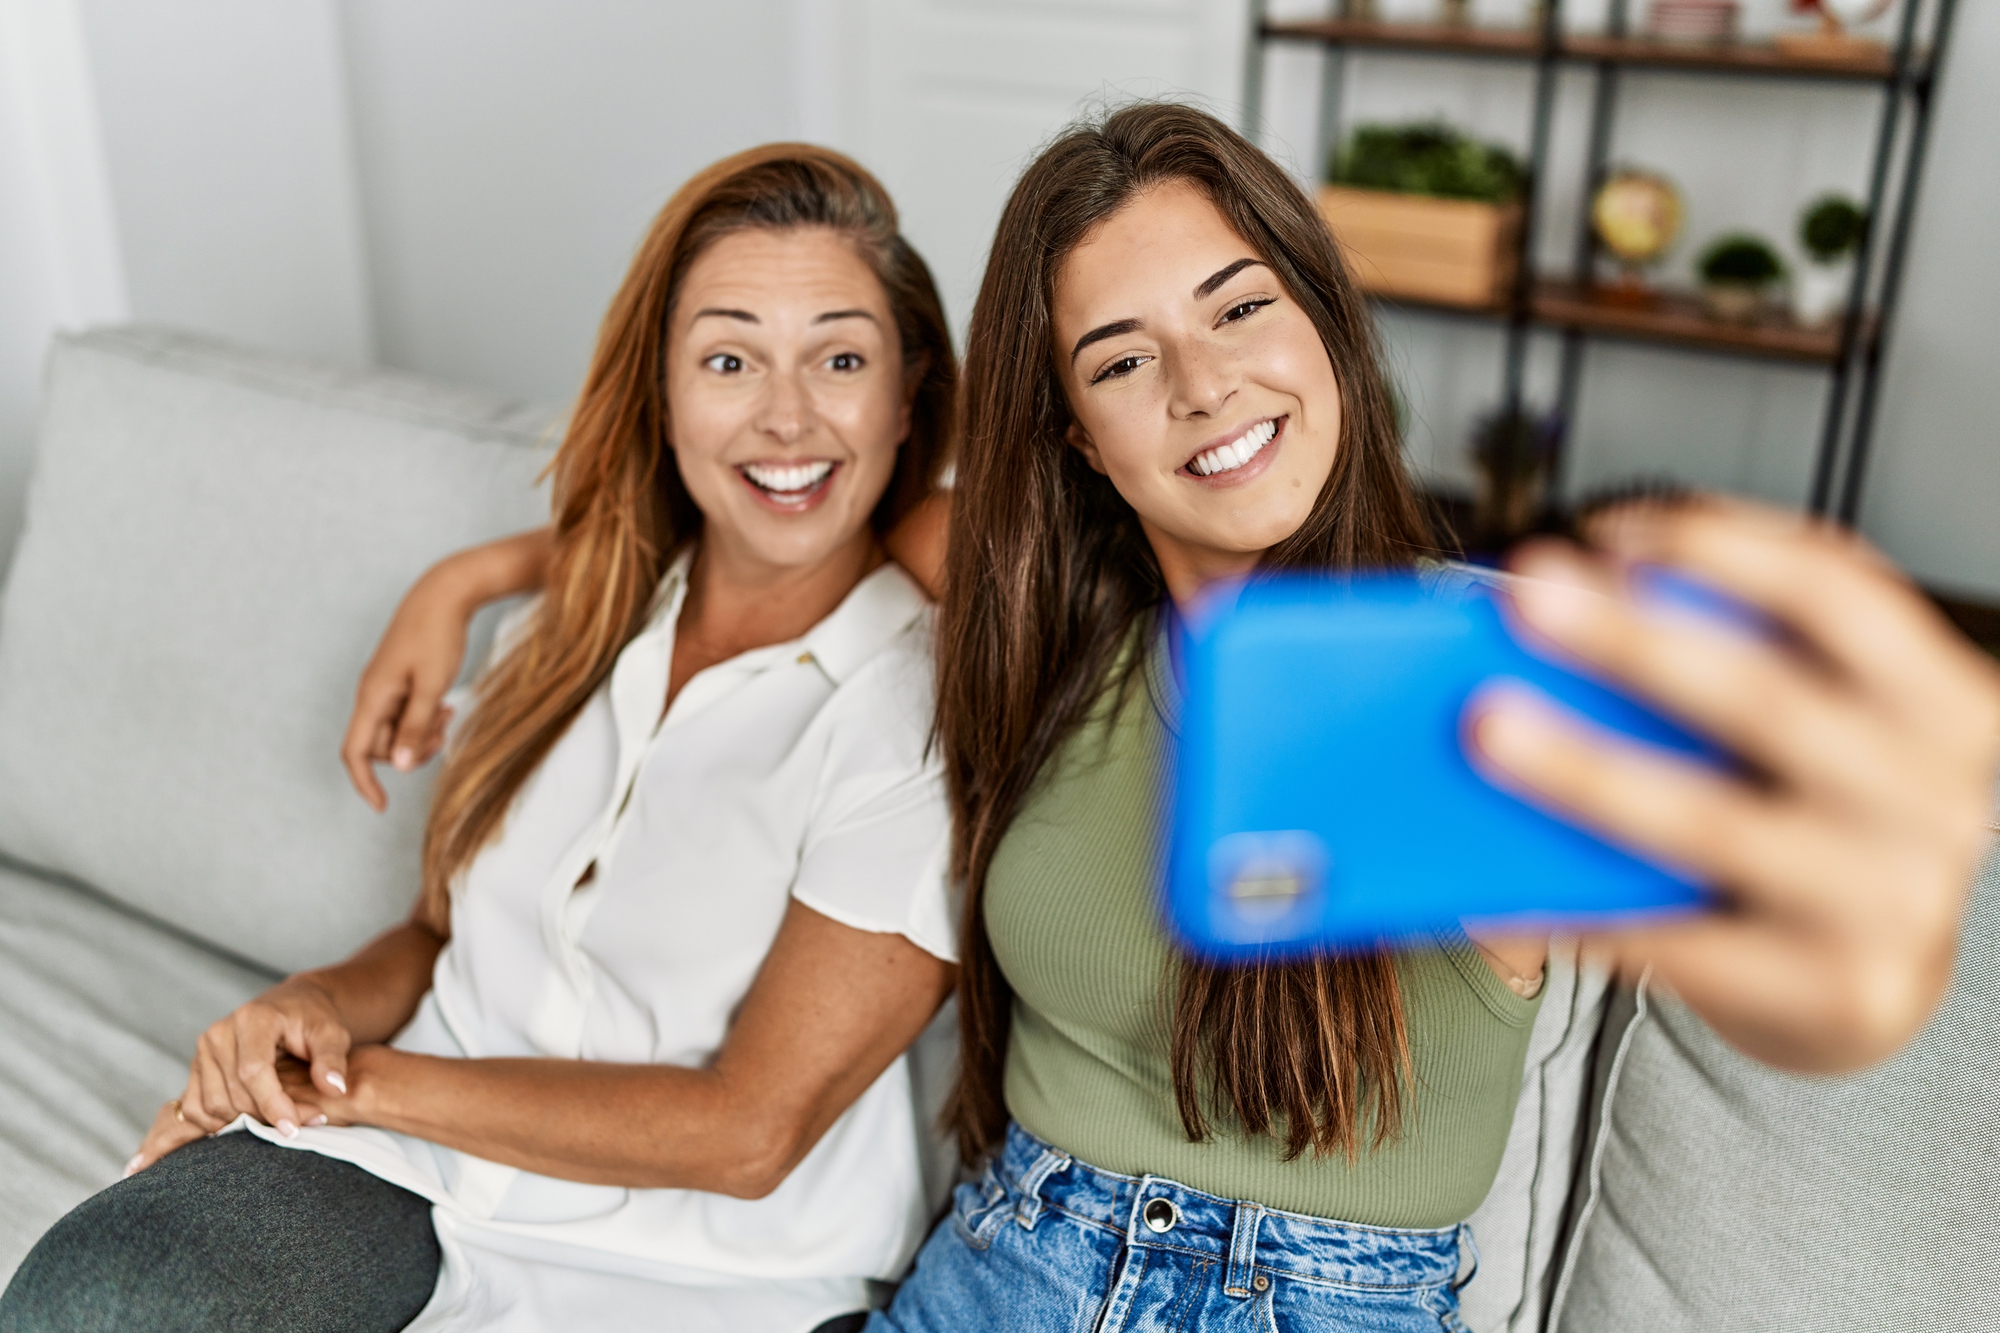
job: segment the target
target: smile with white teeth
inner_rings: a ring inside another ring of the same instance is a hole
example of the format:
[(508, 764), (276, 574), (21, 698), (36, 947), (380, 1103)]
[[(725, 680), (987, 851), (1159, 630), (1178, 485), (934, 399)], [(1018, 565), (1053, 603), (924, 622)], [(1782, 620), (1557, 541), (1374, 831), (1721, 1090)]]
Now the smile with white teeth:
[(830, 460), (817, 460), (810, 462), (786, 465), (748, 463), (739, 465), (738, 471), (760, 489), (780, 502), (804, 500), (823, 483), (835, 468)]
[(1273, 418), (1254, 425), (1234, 440), (1202, 452), (1188, 462), (1187, 469), (1198, 476), (1211, 476), (1236, 470), (1251, 461), (1275, 436), (1279, 422)]

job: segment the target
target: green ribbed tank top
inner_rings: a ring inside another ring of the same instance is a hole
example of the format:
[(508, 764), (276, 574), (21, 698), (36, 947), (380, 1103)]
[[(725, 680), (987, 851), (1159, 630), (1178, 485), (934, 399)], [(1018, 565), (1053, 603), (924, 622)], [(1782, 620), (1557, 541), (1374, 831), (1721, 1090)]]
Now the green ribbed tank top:
[(1225, 1198), (1253, 1200), (1276, 1209), (1384, 1227), (1438, 1228), (1462, 1221), (1479, 1205), (1492, 1183), (1510, 1130), (1537, 1001), (1521, 998), (1502, 982), (1461, 932), (1438, 937), (1436, 947), (1401, 951), (1396, 955), (1415, 1081), (1402, 1135), (1356, 1159), (1307, 1153), (1287, 1162), (1279, 1138), (1243, 1135), (1229, 1115), (1210, 1109), (1211, 1139), (1189, 1142), (1171, 1091), (1168, 1024), (1174, 957), (1157, 907), (1160, 804), (1180, 698), (1163, 648), (1156, 642), (1143, 669), (1144, 687), (1128, 692), (1122, 708), (1110, 690), (1045, 771), (997, 849), (988, 872), (983, 911), (992, 946), (1015, 995), (1005, 1074), (1008, 1110), (1026, 1129), (1083, 1162), (1118, 1173), (1163, 1176)]

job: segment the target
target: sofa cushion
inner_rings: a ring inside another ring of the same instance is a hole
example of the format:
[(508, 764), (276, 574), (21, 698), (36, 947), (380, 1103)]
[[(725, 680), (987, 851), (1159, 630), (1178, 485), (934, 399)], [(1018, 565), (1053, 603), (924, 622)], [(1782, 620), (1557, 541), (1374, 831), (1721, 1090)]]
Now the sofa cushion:
[(329, 370), (169, 331), (108, 329), (57, 340), (49, 363), (45, 410), (21, 542), (0, 607), (0, 854), (87, 882), (111, 897), (267, 967), (291, 970), (342, 956), (412, 903), (427, 780), (395, 782), (389, 816), (375, 816), (350, 790), (336, 754), (358, 674), (403, 590), (429, 562), (458, 547), (547, 520), (535, 483), (552, 441), (548, 414), (395, 375)]
[(275, 974), (226, 957), (83, 889), (0, 866), (0, 1183), (0, 1288), (41, 1233), (77, 1203), (116, 1180), (162, 1102), (181, 1091), (195, 1040), (206, 1026), (270, 984)]
[(1479, 1257), (1477, 1270), (1461, 1292), (1463, 1322), (1475, 1333), (1540, 1333), (1553, 1283), (1556, 1255), (1578, 1163), (1578, 1138), (1609, 989), (1609, 977), (1600, 967), (1577, 967), (1575, 948), (1560, 941), (1552, 948), (1545, 993), (1529, 1045), (1522, 1090), (1505, 1151), (1491, 1191), (1469, 1220)]
[(1617, 1052), (1577, 1235), (1559, 1291), (1553, 1327), (1559, 1333), (1823, 1330), (1985, 1330), (1992, 1323), (1992, 1293), (2000, 1288), (2000, 1251), (1991, 1243), (2000, 1197), (2000, 905), (2000, 859), (1991, 855), (1975, 888), (1952, 987), (1939, 1013), (1908, 1049), (1876, 1069), (1840, 1078), (1780, 1074), (1735, 1053), (1674, 998), (1647, 987)]

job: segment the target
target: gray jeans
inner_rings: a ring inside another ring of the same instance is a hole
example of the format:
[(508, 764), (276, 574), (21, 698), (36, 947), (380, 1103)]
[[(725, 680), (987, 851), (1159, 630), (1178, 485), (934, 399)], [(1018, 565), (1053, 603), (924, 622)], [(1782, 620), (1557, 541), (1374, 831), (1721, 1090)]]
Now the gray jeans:
[(441, 1259), (427, 1201), (346, 1163), (311, 1152), (283, 1149), (241, 1132), (197, 1141), (80, 1204), (40, 1239), (0, 1298), (0, 1333), (107, 1333), (142, 1329), (162, 1333), (349, 1330), (359, 1333), (403, 1329), (430, 1299)]
[[(427, 1201), (347, 1163), (313, 1153), (276, 1147), (248, 1133), (232, 1133), (193, 1143), (79, 1205), (38, 1241), (0, 1298), (0, 1333), (372, 1333), (403, 1328), (429, 1302), (441, 1260)], [(856, 1313), (824, 1322), (813, 1333), (858, 1333), (867, 1315)]]

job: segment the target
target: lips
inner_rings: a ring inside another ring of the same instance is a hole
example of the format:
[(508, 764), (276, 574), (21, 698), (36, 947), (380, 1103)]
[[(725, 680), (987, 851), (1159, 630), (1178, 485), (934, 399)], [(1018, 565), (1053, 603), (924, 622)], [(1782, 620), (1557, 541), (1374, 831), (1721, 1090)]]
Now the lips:
[(1183, 466), (1196, 477), (1208, 477), (1232, 472), (1245, 466), (1260, 453), (1275, 437), (1282, 423), (1283, 418), (1272, 418), (1251, 425), (1231, 440), (1210, 447), (1195, 455)]
[(738, 465), (736, 469), (746, 482), (768, 499), (780, 505), (804, 505), (823, 489), (838, 467), (833, 461), (821, 459), (794, 463), (747, 463)]

